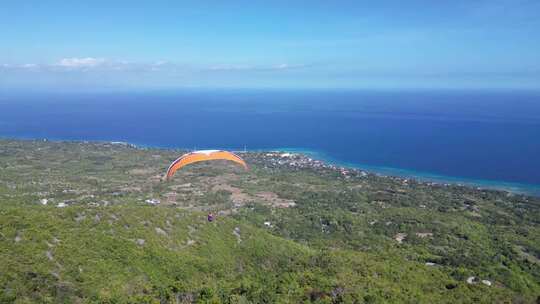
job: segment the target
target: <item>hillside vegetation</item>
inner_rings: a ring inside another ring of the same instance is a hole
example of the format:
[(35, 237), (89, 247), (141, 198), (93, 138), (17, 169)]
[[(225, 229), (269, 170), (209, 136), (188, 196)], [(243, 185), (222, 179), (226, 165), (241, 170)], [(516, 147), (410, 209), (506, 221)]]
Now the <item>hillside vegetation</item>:
[[(246, 153), (241, 155), (250, 165), (250, 172), (220, 161), (193, 165), (182, 170), (169, 182), (162, 179), (167, 166), (183, 151), (137, 148), (123, 144), (0, 140), (0, 303), (536, 303), (540, 298), (540, 202), (537, 198), (449, 185), (434, 185), (401, 179), (326, 168), (300, 167), (293, 164), (297, 159), (270, 153)], [(207, 222), (206, 214), (211, 211), (217, 215), (214, 222)]]

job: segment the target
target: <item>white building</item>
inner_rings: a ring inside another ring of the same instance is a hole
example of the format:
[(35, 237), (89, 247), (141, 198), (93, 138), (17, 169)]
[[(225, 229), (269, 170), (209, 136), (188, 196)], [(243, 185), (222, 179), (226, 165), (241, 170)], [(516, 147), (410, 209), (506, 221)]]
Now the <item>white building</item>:
[(149, 199), (145, 200), (145, 202), (151, 205), (156, 205), (160, 204), (160, 200), (152, 198), (153, 199)]

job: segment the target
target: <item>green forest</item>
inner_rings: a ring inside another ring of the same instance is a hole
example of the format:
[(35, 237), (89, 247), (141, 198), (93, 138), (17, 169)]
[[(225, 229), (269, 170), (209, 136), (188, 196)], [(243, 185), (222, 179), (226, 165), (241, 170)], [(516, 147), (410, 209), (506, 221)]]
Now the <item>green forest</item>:
[[(298, 159), (260, 152), (240, 153), (251, 169), (247, 172), (233, 163), (216, 161), (194, 164), (181, 169), (169, 182), (163, 178), (169, 164), (185, 151), (135, 147), (119, 143), (0, 140), (0, 303), (540, 303), (540, 199), (523, 195), (456, 185), (438, 184), (325, 167), (297, 166)], [(215, 214), (215, 221), (207, 222), (208, 212)]]

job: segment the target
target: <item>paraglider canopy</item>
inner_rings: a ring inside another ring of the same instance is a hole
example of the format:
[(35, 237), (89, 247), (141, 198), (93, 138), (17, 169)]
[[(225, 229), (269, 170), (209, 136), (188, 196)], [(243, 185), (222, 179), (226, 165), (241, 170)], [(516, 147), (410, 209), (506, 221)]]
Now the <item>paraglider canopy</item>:
[(175, 173), (178, 170), (187, 165), (194, 163), (203, 161), (216, 160), (229, 160), (239, 164), (243, 166), (246, 171), (248, 169), (247, 165), (244, 160), (237, 155), (231, 152), (219, 150), (201, 150), (188, 153), (183, 155), (174, 161), (169, 167), (167, 171), (167, 180), (171, 178)]

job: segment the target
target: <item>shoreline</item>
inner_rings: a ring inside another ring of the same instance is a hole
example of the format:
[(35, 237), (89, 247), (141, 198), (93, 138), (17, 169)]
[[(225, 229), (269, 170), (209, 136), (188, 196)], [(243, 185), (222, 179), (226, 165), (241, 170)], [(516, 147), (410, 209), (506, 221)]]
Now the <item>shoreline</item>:
[[(277, 148), (253, 149), (240, 150), (222, 147), (221, 149), (234, 151), (240, 153), (263, 153), (267, 152), (274, 153), (288, 153), (295, 154), (323, 163), (329, 167), (335, 167), (336, 170), (342, 169), (355, 170), (383, 177), (415, 180), (416, 182), (429, 184), (444, 185), (473, 188), (477, 190), (503, 191), (512, 194), (540, 197), (540, 185), (492, 180), (486, 180), (462, 177), (440, 175), (435, 173), (414, 171), (414, 170), (364, 164), (344, 162), (327, 155), (324, 152), (302, 148), (281, 147)], [(158, 149), (174, 151), (176, 150), (185, 151), (192, 151), (193, 148), (152, 145), (118, 140), (100, 140), (66, 139), (30, 138), (22, 138), (4, 137), (0, 136), (0, 140), (27, 141), (46, 141), (60, 143), (64, 142), (77, 143), (102, 143), (121, 145), (127, 146), (138, 149)], [(207, 147), (199, 147), (202, 149)]]
[(502, 191), (516, 194), (540, 197), (540, 185), (512, 182), (471, 178), (454, 176), (449, 176), (428, 172), (417, 171), (410, 169), (406, 169), (383, 166), (378, 166), (363, 164), (344, 162), (327, 155), (323, 152), (306, 149), (290, 148), (279, 148), (274, 151), (279, 151), (302, 154), (329, 164), (345, 168), (361, 170), (381, 176), (402, 178), (407, 179), (413, 179), (422, 182), (428, 182), (440, 184), (449, 184), (457, 186), (461, 186), (490, 190)]

